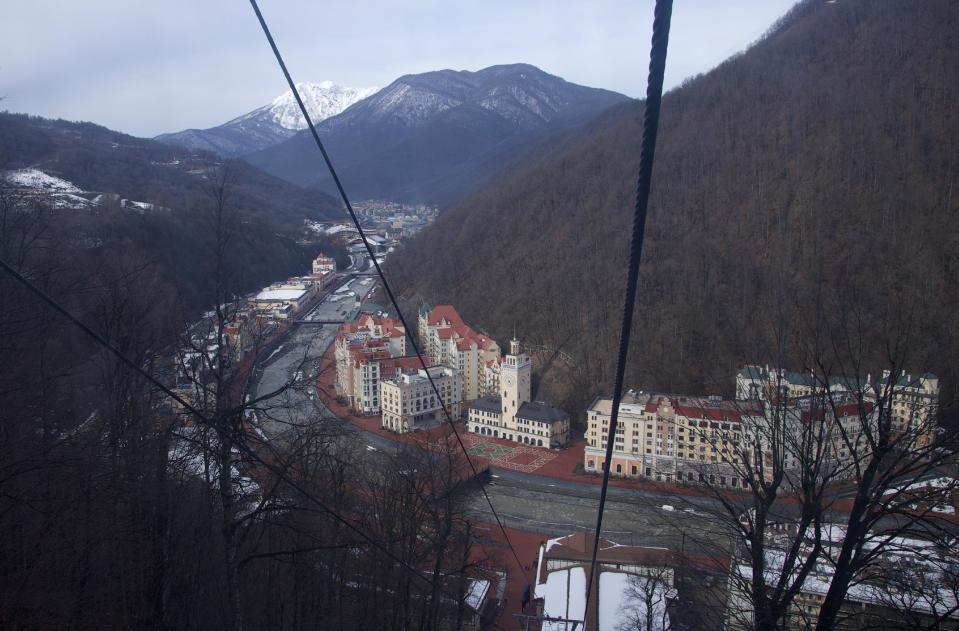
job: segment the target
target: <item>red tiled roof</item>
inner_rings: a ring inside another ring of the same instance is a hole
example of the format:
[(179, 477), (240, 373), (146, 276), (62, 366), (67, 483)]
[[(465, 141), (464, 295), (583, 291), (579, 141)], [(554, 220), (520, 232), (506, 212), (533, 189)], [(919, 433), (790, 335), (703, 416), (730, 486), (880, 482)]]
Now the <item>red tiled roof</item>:
[(428, 313), (428, 324), (433, 325), (439, 324), (444, 320), (453, 325), (464, 325), (463, 321), (454, 306), (448, 305), (437, 305)]
[(379, 360), (379, 364), (381, 377), (386, 371), (391, 375), (397, 368), (404, 372), (412, 372), (422, 368), (422, 364), (417, 356), (403, 356)]

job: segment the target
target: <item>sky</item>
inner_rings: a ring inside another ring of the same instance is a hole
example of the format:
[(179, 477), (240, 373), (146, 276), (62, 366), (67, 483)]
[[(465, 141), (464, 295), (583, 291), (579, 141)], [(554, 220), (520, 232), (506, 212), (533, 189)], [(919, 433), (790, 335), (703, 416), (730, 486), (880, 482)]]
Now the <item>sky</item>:
[[(89, 121), (138, 136), (215, 126), (267, 103), (287, 89), (248, 0), (33, 0), (7, 3), (0, 30), (0, 108), (44, 116)], [(385, 86), (401, 75), (440, 69), (476, 70), (495, 64), (526, 62), (574, 83), (614, 90), (636, 98), (644, 94), (654, 0), (441, 0), (356, 0), (350, 1), (260, 0), (259, 4), (296, 82), (329, 80), (351, 87)], [(693, 75), (705, 72), (758, 39), (796, 0), (676, 0), (674, 7), (666, 76), (667, 90)]]

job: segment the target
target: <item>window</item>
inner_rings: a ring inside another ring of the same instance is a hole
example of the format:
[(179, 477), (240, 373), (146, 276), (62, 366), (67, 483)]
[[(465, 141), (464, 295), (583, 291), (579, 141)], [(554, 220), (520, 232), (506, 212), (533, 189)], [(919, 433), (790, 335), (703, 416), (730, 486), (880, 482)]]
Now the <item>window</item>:
[(637, 475), (637, 466), (633, 465), (631, 468), (631, 471), (632, 475)]

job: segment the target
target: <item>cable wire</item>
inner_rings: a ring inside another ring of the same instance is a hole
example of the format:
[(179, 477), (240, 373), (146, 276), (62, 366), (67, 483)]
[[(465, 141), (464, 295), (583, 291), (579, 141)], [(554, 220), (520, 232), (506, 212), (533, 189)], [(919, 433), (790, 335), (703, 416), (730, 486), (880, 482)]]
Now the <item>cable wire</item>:
[[(5, 261), (0, 258), (0, 266), (15, 279), (46, 304), (84, 332), (98, 344), (106, 349), (128, 367), (138, 373), (162, 392), (208, 426), (215, 427), (215, 423), (208, 417), (160, 381), (138, 364), (130, 359), (103, 337), (84, 323)], [(374, 539), (337, 512), (315, 497), (294, 480), (288, 477), (283, 469), (265, 460), (243, 441), (235, 441), (235, 446), (254, 461), (268, 470), (325, 512), (380, 551), (431, 589), (433, 586), (431, 580)], [(444, 590), (440, 590), (448, 596), (452, 596)]]
[[(412, 330), (408, 325), (392, 290), (376, 258), (372, 247), (362, 227), (329, 156), (282, 57), (256, 1), (250, 0), (251, 5), (303, 116), (316, 144), (320, 151), (341, 198), (355, 226), (388, 296), (404, 328), (406, 336), (423, 369), (437, 399), (474, 476), (479, 473), (454, 423), (447, 407), (429, 371), (424, 358), (412, 335)], [(494, 507), (485, 486), (481, 484), (480, 488), (519, 569), (529, 583), (529, 577), (512, 544), (499, 516)]]
[(631, 332), (648, 207), (652, 173), (655, 153), (671, 18), (672, 0), (656, 0), (654, 18), (646, 96), (642, 144), (635, 205), (626, 290), (624, 298), (621, 332), (610, 421), (608, 432), (602, 484), (594, 540), (586, 589), (586, 599), (584, 609), (584, 626), (588, 615), (609, 481), (612, 456)]

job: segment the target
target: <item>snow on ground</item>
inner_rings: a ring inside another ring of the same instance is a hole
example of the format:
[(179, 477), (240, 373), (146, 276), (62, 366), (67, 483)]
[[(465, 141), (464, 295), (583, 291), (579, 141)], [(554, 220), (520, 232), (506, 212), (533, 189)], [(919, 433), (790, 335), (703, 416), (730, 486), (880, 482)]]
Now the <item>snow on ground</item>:
[(37, 169), (30, 168), (8, 171), (3, 179), (15, 185), (50, 192), (75, 194), (85, 192), (71, 182), (48, 174)]
[(953, 478), (943, 477), (926, 480), (911, 484), (904, 488), (893, 488), (886, 491), (883, 495), (906, 492), (917, 490), (946, 489), (952, 489), (956, 487), (957, 483)]
[(57, 194), (49, 195), (55, 209), (62, 209), (66, 208), (71, 209), (88, 208), (97, 204), (85, 198), (72, 194)]

